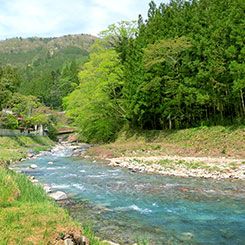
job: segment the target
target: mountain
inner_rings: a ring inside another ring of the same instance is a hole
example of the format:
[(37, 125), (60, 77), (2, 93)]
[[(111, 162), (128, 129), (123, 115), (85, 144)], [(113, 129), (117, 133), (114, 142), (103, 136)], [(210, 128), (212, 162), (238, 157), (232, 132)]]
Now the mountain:
[(50, 38), (40, 38), (36, 37), (28, 38), (16, 38), (8, 39), (4, 41), (0, 41), (0, 67), (3, 66), (10, 65), (16, 67), (22, 80), (19, 87), (18, 92), (25, 95), (33, 95), (37, 97), (46, 105), (57, 108), (60, 108), (62, 104), (62, 98), (71, 92), (79, 83), (77, 76), (80, 67), (88, 58), (90, 46), (94, 43), (97, 37), (90, 35), (82, 34), (80, 35), (68, 35), (60, 37)]
[(57, 59), (62, 59), (58, 63), (62, 63), (61, 61), (66, 60), (81, 59), (81, 56), (88, 56), (89, 48), (96, 38), (95, 36), (84, 34), (80, 34), (78, 35), (68, 35), (60, 37), (48, 38), (40, 38), (36, 37), (26, 38), (13, 38), (0, 41), (0, 64), (3, 65), (10, 64), (16, 66), (23, 67), (27, 65), (35, 65), (43, 63), (52, 63), (50, 60), (56, 61), (54, 63), (57, 63)]

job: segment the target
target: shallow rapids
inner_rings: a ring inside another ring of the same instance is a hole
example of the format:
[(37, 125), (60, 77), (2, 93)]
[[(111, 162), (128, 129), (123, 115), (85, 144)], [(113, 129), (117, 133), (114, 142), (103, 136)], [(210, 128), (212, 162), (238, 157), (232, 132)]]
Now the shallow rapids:
[[(51, 152), (39, 155), (36, 159), (30, 159), (12, 166), (16, 170), (35, 177), (41, 183), (49, 185), (53, 191), (58, 190), (64, 191), (72, 200), (66, 205), (71, 215), (84, 225), (89, 223), (100, 238), (124, 244), (132, 244), (139, 241), (146, 241), (151, 244), (242, 244), (245, 240), (245, 181), (209, 180), (194, 178), (181, 178), (130, 172), (126, 169), (111, 167), (104, 164), (72, 157), (73, 147), (67, 145), (57, 147)], [(29, 169), (30, 164), (37, 164), (37, 169)]]

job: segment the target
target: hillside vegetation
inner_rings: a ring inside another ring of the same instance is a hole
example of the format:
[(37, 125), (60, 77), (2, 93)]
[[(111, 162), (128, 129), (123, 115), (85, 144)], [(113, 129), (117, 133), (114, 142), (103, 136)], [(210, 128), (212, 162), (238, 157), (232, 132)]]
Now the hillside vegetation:
[[(3, 40), (5, 41), (0, 41), (0, 53), (5, 55), (1, 57), (1, 61), (6, 63), (10, 62), (11, 64), (15, 64), (19, 66), (25, 65), (30, 63), (28, 59), (23, 55), (29, 52), (36, 52), (36, 55), (40, 56), (40, 52), (42, 49), (47, 51), (52, 56), (51, 54), (56, 55), (54, 54), (60, 52), (70, 47), (76, 48), (82, 52), (88, 52), (91, 44), (95, 39), (95, 37), (91, 35), (82, 34), (80, 35), (68, 35), (60, 37), (46, 38), (40, 38), (36, 37), (28, 38), (17, 38), (19, 37)], [(20, 57), (16, 60), (13, 59), (15, 55)], [(79, 52), (76, 54), (79, 55)], [(22, 61), (20, 64), (20, 60)]]
[(81, 140), (93, 142), (107, 142), (116, 138), (119, 131), (125, 126), (131, 129), (144, 130), (181, 129), (203, 126), (230, 125), (240, 125), (244, 123), (245, 115), (245, 80), (244, 11), (244, 0), (229, 0), (225, 1), (213, 0), (183, 1), (179, 0), (174, 0), (167, 4), (162, 3), (158, 6), (151, 0), (146, 21), (139, 15), (138, 23), (124, 21), (110, 26), (100, 35), (104, 38), (94, 45), (88, 62), (84, 65), (79, 74), (80, 84), (65, 100), (66, 111), (80, 130)]
[(54, 145), (54, 142), (47, 137), (35, 136), (30, 137), (26, 136), (22, 136), (8, 137), (1, 136), (0, 139), (0, 166), (3, 165), (10, 163), (12, 161), (17, 161), (21, 159), (21, 158), (25, 158), (28, 154), (29, 153), (33, 153), (49, 149), (50, 148)]
[(94, 36), (82, 34), (83, 35), (71, 35), (55, 38), (18, 38), (8, 39), (4, 41), (0, 41), (0, 66), (14, 66), (18, 75), (19, 85), (17, 91), (25, 95), (32, 95), (38, 97), (45, 105), (58, 108), (61, 107), (63, 97), (70, 93), (77, 85), (78, 81), (76, 76), (78, 67), (87, 59), (90, 47), (96, 38)]
[(92, 156), (96, 156), (100, 158), (107, 158), (127, 156), (133, 157), (152, 156), (176, 156), (191, 157), (224, 157), (245, 159), (245, 152), (244, 148), (245, 144), (245, 127), (229, 127), (218, 126), (214, 127), (204, 127), (188, 129), (178, 130), (145, 131), (122, 131), (117, 139), (114, 143), (112, 143), (94, 147), (88, 150), (88, 154)]
[[(161, 3), (158, 7), (152, 0), (149, 5), (148, 15), (145, 21), (140, 14), (137, 22), (124, 21), (111, 25), (97, 38), (90, 35), (70, 35), (58, 38), (16, 38), (0, 41), (0, 128), (27, 130), (41, 124), (50, 136), (55, 136), (57, 126), (66, 120), (57, 121), (60, 115), (56, 110), (65, 110), (71, 122), (78, 130), (80, 140), (84, 142), (101, 143), (109, 143), (91, 148), (87, 154), (109, 160), (116, 157), (122, 157), (121, 162), (114, 161), (115, 166), (123, 166), (125, 158), (129, 156), (129, 169), (139, 172), (143, 165), (151, 165), (150, 157), (159, 157), (155, 162), (163, 168), (177, 169), (178, 174), (187, 169), (196, 177), (199, 170), (221, 172), (229, 178), (244, 178), (244, 160), (245, 85), (244, 0), (191, 0), (173, 0), (168, 4)], [(0, 244), (55, 244), (67, 233), (81, 233), (79, 226), (68, 216), (66, 212), (50, 201), (40, 186), (35, 186), (23, 175), (14, 173), (0, 166)], [(26, 156), (28, 152), (45, 150), (54, 144), (48, 137), (20, 137), (0, 137), (0, 165), (16, 161)], [(221, 168), (201, 162), (165, 159), (160, 157), (168, 155), (182, 157), (199, 157), (206, 156), (215, 157), (240, 158), (235, 162), (229, 162), (224, 167), (223, 160), (219, 161)], [(90, 244), (101, 244), (87, 229), (91, 237)], [(236, 170), (239, 171), (239, 176), (230, 174)], [(141, 162), (137, 157), (148, 158)]]

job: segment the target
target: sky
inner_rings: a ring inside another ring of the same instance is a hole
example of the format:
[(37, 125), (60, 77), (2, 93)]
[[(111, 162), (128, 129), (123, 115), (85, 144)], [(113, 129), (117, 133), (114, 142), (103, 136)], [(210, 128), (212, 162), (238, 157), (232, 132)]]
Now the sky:
[[(101, 31), (107, 28), (108, 25), (124, 20), (137, 20), (138, 15), (141, 14), (145, 17), (147, 16), (148, 6), (150, 0), (0, 0), (0, 40), (13, 37), (31, 37), (35, 36), (42, 37), (49, 37), (60, 36), (68, 34), (82, 34), (80, 33), (96, 35)], [(168, 2), (168, 0), (154, 0), (157, 5), (163, 2)]]

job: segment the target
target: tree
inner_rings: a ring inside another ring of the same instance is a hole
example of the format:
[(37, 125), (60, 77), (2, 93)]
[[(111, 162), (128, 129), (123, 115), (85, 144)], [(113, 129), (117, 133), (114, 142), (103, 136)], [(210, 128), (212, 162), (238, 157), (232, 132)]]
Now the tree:
[(19, 74), (17, 69), (13, 67), (9, 66), (4, 66), (6, 67), (0, 67), (0, 109), (2, 109), (11, 98), (13, 93), (16, 92), (21, 82), (21, 78)]
[(34, 110), (39, 107), (41, 106), (41, 104), (35, 96), (26, 96), (19, 93), (14, 93), (11, 99), (8, 101), (7, 106), (8, 108), (12, 108), (11, 109), (15, 114), (20, 115), (27, 117), (31, 116), (32, 115)]
[(120, 97), (121, 86), (123, 86), (123, 71), (117, 54), (115, 50), (106, 48), (97, 43), (93, 47), (95, 51), (90, 54), (90, 59), (84, 66), (82, 70), (79, 74), (80, 83), (79, 87), (72, 92), (64, 101), (64, 105), (69, 116), (73, 119), (75, 124), (79, 129), (83, 140), (90, 142), (106, 142), (114, 138), (121, 126), (124, 118), (124, 111)]
[(103, 42), (111, 47), (116, 48), (114, 49), (118, 52), (121, 62), (123, 63), (126, 61), (128, 52), (128, 48), (130, 44), (131, 41), (136, 37), (137, 33), (137, 22), (135, 21), (122, 21), (118, 23), (110, 25), (109, 26), (108, 28), (100, 33), (100, 37), (101, 37)]
[[(158, 8), (154, 2), (150, 3), (148, 14), (148, 18), (145, 22), (139, 17), (139, 27), (136, 37), (128, 50), (127, 58), (124, 63), (125, 69), (125, 84), (123, 90), (123, 95), (125, 99), (127, 117), (131, 126), (149, 129), (159, 129), (168, 127), (179, 128), (196, 126), (204, 124), (225, 124), (232, 123), (238, 118), (244, 121), (244, 41), (243, 2), (239, 0), (230, 0), (226, 1), (210, 0), (190, 1), (174, 0), (167, 4), (161, 4)], [(190, 42), (191, 47), (182, 47), (183, 37)]]

